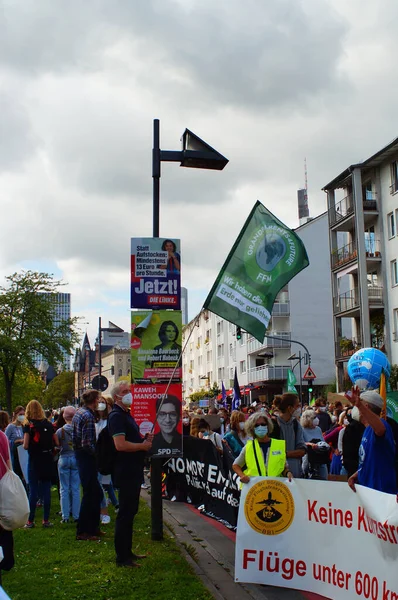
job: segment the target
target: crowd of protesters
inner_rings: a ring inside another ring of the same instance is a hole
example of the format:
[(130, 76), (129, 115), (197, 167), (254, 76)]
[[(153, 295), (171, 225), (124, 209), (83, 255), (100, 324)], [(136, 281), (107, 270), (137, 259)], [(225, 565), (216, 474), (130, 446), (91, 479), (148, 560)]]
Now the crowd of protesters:
[[(115, 540), (116, 564), (136, 568), (138, 560), (146, 557), (132, 553), (133, 521), (138, 510), (141, 488), (146, 486), (144, 479), (144, 465), (147, 455), (153, 451), (154, 434), (142, 435), (131, 413), (132, 397), (129, 382), (117, 382), (108, 397), (95, 390), (88, 390), (82, 395), (80, 407), (67, 406), (58, 412), (44, 411), (39, 401), (31, 400), (26, 407), (17, 406), (10, 421), (6, 412), (0, 411), (0, 453), (5, 462), (0, 467), (2, 476), (10, 464), (23, 481), (28, 494), (30, 512), (25, 528), (35, 528), (37, 509), (42, 508), (42, 526), (50, 529), (51, 487), (57, 485), (60, 501), (60, 524), (76, 523), (76, 539), (80, 541), (99, 541), (105, 533), (99, 527), (110, 522), (107, 506), (112, 503), (116, 511)], [(322, 398), (301, 407), (297, 394), (287, 393), (275, 397), (271, 405), (261, 402), (231, 412), (226, 408), (183, 410), (180, 437), (192, 436), (212, 443), (220, 455), (228, 451), (233, 459), (232, 467), (243, 486), (254, 476), (321, 479), (346, 479), (353, 492), (357, 483), (387, 493), (398, 494), (398, 424), (391, 418), (382, 414), (383, 400), (376, 391), (359, 392), (356, 387), (343, 400), (330, 405)], [(2, 542), (7, 551), (7, 560), (0, 568), (11, 568), (13, 564), (12, 537), (5, 532)], [(170, 437), (175, 437), (179, 416), (169, 414)], [(111, 465), (108, 469), (99, 466), (100, 448)], [(161, 406), (176, 412), (178, 407), (169, 400)], [(24, 466), (23, 455), (26, 450), (28, 460)]]

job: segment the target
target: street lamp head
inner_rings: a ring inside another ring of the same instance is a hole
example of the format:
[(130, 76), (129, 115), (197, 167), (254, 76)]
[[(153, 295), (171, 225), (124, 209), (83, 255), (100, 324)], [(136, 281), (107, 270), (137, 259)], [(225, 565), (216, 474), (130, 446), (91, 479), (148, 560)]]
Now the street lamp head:
[(198, 168), (214, 170), (223, 170), (229, 161), (222, 155), (187, 128), (182, 137), (182, 155), (181, 166), (193, 168)]
[(287, 360), (293, 360), (297, 359), (297, 357), (295, 353), (294, 353), (290, 356), (289, 356)]

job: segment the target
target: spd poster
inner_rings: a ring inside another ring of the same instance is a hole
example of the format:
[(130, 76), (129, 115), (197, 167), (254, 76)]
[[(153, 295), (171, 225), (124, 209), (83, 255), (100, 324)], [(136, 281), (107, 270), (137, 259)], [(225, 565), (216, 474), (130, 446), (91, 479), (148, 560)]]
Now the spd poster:
[(132, 379), (134, 384), (151, 384), (168, 383), (171, 378), (174, 383), (180, 383), (182, 376), (181, 358), (182, 344), (182, 311), (132, 311), (131, 351)]
[(154, 437), (152, 448), (152, 453), (169, 457), (178, 456), (182, 454), (182, 427), (181, 423), (182, 405), (182, 385), (179, 383), (169, 385), (166, 398), (160, 406), (161, 401), (166, 390), (167, 384), (157, 385), (132, 385), (132, 391), (133, 395), (132, 414), (140, 429), (140, 433), (144, 435), (153, 431)]
[(165, 238), (131, 238), (131, 308), (144, 309), (171, 309), (180, 310), (181, 306), (181, 261), (180, 240)]

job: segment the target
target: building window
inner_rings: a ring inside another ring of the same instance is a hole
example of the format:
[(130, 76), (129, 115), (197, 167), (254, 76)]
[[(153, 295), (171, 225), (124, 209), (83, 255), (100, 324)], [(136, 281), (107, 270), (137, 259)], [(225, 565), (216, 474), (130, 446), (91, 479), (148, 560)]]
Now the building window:
[(388, 235), (389, 239), (395, 237), (395, 217), (393, 212), (392, 212), (387, 215)]
[(393, 312), (393, 319), (394, 327), (393, 338), (394, 342), (397, 342), (398, 340), (398, 309), (394, 309)]
[(122, 369), (118, 369), (118, 376), (121, 377), (122, 375)]
[(217, 335), (218, 335), (222, 334), (223, 330), (223, 321), (219, 321), (218, 323), (217, 321)]
[(395, 194), (398, 190), (398, 162), (396, 161), (395, 161), (391, 163), (391, 183), (390, 190), (391, 194)]
[(242, 332), (241, 337), (240, 341), (239, 339), (240, 346), (243, 346), (245, 342), (245, 334), (246, 333)]
[(209, 330), (206, 330), (206, 334), (205, 343), (209, 343), (211, 339), (211, 329), (207, 329)]
[(234, 379), (234, 368), (230, 368), (229, 371), (229, 379), (232, 380)]
[(391, 276), (392, 286), (394, 286), (398, 285), (398, 268), (397, 261), (396, 259), (392, 261), (391, 262)]
[(244, 374), (246, 371), (246, 362), (247, 361), (243, 360), (239, 362), (240, 366), (240, 374)]
[(212, 359), (212, 351), (210, 350), (208, 351), (207, 352), (207, 363), (211, 363)]
[(198, 367), (200, 368), (202, 365), (202, 356), (198, 356)]
[(218, 367), (218, 379), (221, 380), (219, 381), (224, 380), (224, 367), (220, 367), (219, 369)]
[(223, 358), (224, 356), (224, 344), (219, 344), (217, 347), (217, 358)]

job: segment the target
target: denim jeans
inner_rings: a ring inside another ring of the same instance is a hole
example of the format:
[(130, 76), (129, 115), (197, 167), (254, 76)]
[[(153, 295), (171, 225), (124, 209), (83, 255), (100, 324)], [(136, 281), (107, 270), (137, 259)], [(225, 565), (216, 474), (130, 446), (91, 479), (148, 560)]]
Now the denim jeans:
[(80, 480), (76, 460), (74, 454), (68, 454), (64, 456), (61, 454), (58, 461), (58, 469), (60, 484), (60, 494), (62, 518), (65, 519), (69, 519), (71, 513), (74, 519), (77, 520), (79, 516), (80, 504)]
[(96, 457), (81, 449), (76, 449), (75, 455), (81, 483), (83, 490), (83, 496), (81, 502), (79, 517), (77, 528), (77, 535), (83, 534), (94, 535), (98, 533), (100, 521), (100, 506), (103, 494), (101, 487), (98, 480)]
[(29, 521), (33, 522), (35, 518), (36, 506), (38, 497), (39, 483), (40, 481), (40, 485), (43, 503), (43, 521), (48, 521), (51, 507), (51, 480), (39, 480), (37, 474), (34, 463), (29, 456), (28, 471), (29, 495), (29, 504), (30, 508)]

